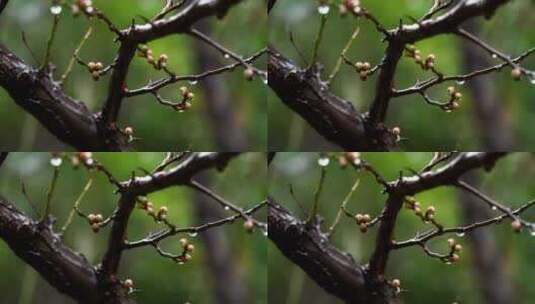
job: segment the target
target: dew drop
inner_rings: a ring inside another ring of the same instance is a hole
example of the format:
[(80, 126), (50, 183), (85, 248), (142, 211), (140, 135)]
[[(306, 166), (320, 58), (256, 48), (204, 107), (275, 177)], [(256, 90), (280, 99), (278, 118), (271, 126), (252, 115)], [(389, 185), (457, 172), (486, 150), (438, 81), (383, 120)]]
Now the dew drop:
[(329, 5), (325, 4), (323, 4), (319, 6), (318, 9), (319, 14), (324, 15), (328, 14), (330, 10), (330, 9)]
[(456, 234), (458, 237), (464, 237), (465, 233), (464, 232), (460, 232)]
[(224, 210), (229, 211), (230, 209), (230, 207), (229, 206), (225, 206), (224, 209)]
[(269, 231), (265, 230), (263, 231), (263, 235), (267, 237), (268, 236), (268, 232)]
[(464, 80), (460, 80), (456, 82), (458, 85), (464, 85), (465, 83), (465, 81)]
[(532, 229), (530, 233), (531, 236), (535, 236), (535, 229)]
[(189, 235), (189, 236), (193, 238), (197, 236), (199, 234), (196, 232), (192, 232), (187, 234)]
[(62, 162), (62, 158), (60, 157), (53, 157), (52, 159), (51, 157), (50, 163), (53, 167), (57, 167), (61, 166)]
[(230, 55), (229, 54), (225, 54), (224, 57), (225, 59), (229, 59), (230, 57)]
[(189, 81), (190, 85), (195, 85), (199, 82), (196, 80), (191, 81), (190, 82)]
[(497, 54), (492, 54), (492, 58), (496, 59), (498, 57)]
[(320, 157), (318, 160), (318, 165), (322, 167), (325, 167), (329, 165), (330, 161), (331, 160), (327, 157)]
[(497, 211), (497, 207), (496, 206), (492, 206), (492, 208), (491, 209), (495, 211), (496, 209)]
[(50, 12), (54, 15), (59, 15), (62, 11), (62, 9), (61, 5), (54, 5), (50, 7)]

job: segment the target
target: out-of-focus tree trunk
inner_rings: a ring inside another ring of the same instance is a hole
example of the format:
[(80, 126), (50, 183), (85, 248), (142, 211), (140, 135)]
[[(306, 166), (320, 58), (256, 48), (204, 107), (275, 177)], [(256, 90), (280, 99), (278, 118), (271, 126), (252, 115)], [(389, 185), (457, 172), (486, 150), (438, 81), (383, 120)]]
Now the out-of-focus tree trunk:
[[(249, 303), (243, 277), (238, 264), (234, 258), (227, 237), (221, 229), (213, 229), (201, 234), (201, 238), (206, 247), (206, 253), (207, 265), (213, 278), (215, 303), (229, 303), (244, 304)], [(211, 125), (218, 151), (244, 151), (246, 147), (246, 137), (234, 114), (229, 92), (220, 77), (215, 76), (204, 79), (200, 84), (205, 92), (206, 114)], [(206, 222), (221, 218), (225, 216), (216, 204), (209, 198), (200, 193), (196, 192), (195, 197), (198, 217), (200, 222)], [(201, 42), (196, 42), (195, 47), (199, 68), (203, 70), (213, 69), (221, 64), (218, 59), (222, 56)], [(211, 183), (208, 175), (199, 175), (199, 181), (207, 186)], [(199, 29), (209, 35), (211, 31), (208, 23), (202, 22)]]
[[(203, 79), (200, 84), (203, 88), (203, 92), (205, 92), (206, 114), (208, 119), (211, 123), (212, 132), (219, 151), (244, 151), (247, 146), (247, 141), (245, 132), (243, 132), (243, 128), (239, 123), (234, 111), (228, 86), (225, 85), (223, 76), (214, 76)], [(219, 59), (222, 57), (220, 53), (216, 53), (212, 48), (208, 47), (202, 42), (197, 41), (195, 47), (199, 69), (205, 71), (210, 70), (222, 65)], [(210, 36), (211, 30), (208, 22), (201, 22), (198, 27), (202, 31)]]
[[(484, 303), (491, 304), (503, 304), (514, 303), (514, 293), (510, 274), (507, 268), (503, 254), (498, 248), (493, 234), (488, 229), (474, 230), (468, 237), (473, 254), (473, 270), (477, 277)], [(499, 97), (494, 85), (496, 80), (492, 74), (472, 79), (469, 86), (473, 100), (474, 128), (478, 129), (479, 134), (482, 139), (481, 146), (485, 151), (510, 151), (513, 144), (513, 137), (510, 124), (506, 117), (504, 106)], [(493, 216), (492, 212), (473, 196), (464, 192), (460, 192), (460, 199), (463, 209), (465, 222), (471, 223)], [(464, 41), (462, 47), (465, 70), (470, 71), (489, 66), (493, 64), (488, 58), (484, 56), (479, 48), (470, 42)], [(479, 25), (471, 20), (464, 26), (467, 30), (477, 35), (479, 31)], [(466, 182), (477, 186), (480, 182), (479, 177), (473, 174), (465, 176)]]

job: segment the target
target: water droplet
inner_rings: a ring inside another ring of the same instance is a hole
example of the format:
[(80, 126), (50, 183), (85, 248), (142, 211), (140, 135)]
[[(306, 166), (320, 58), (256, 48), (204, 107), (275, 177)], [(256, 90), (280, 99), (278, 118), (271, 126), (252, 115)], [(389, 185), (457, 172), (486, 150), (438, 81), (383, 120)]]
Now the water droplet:
[(535, 228), (532, 228), (531, 232), (530, 233), (531, 236), (535, 236)]
[(496, 59), (498, 57), (497, 54), (492, 54), (492, 58)]
[(229, 54), (225, 54), (224, 57), (225, 59), (229, 59), (230, 57), (230, 55)]
[(62, 12), (62, 8), (61, 5), (53, 5), (52, 7), (51, 5), (50, 12), (54, 15), (58, 15)]
[(465, 80), (460, 80), (456, 82), (458, 83), (456, 84), (460, 85), (464, 85), (465, 84)]
[(497, 211), (497, 207), (496, 206), (492, 206), (492, 208), (491, 209), (495, 211), (496, 209)]
[(325, 167), (329, 165), (330, 161), (331, 160), (327, 157), (320, 157), (318, 160), (318, 165), (322, 167)]
[(268, 236), (268, 232), (269, 231), (265, 230), (263, 231), (263, 235), (267, 237)]
[(230, 209), (230, 207), (229, 206), (225, 206), (224, 209), (224, 210), (229, 211)]
[(53, 167), (57, 167), (61, 166), (62, 162), (62, 158), (60, 157), (53, 157), (52, 159), (51, 157), (50, 163)]
[(195, 85), (199, 82), (197, 80), (193, 80), (189, 82), (190, 84), (191, 85)]
[(268, 78), (262, 78), (263, 83), (267, 85), (268, 83)]
[(193, 238), (197, 236), (199, 234), (196, 232), (192, 232), (188, 234), (189, 236)]
[(318, 9), (319, 14), (324, 15), (328, 14), (330, 10), (330, 6), (326, 4), (323, 4), (319, 6)]
[(90, 166), (94, 164), (94, 160), (91, 158), (89, 158), (85, 161), (86, 165)]
[(460, 232), (456, 234), (458, 237), (464, 237), (465, 233), (464, 232)]
[(529, 82), (534, 85), (535, 85), (535, 73), (531, 73), (530, 75), (529, 73), (528, 79), (529, 77)]

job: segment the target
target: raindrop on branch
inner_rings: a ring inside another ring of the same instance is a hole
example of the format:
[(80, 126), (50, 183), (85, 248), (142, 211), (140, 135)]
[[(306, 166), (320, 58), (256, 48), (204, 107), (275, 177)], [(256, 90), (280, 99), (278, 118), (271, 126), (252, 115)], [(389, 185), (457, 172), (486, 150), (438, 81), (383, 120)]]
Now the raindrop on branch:
[(62, 158), (60, 157), (53, 157), (52, 159), (51, 157), (50, 163), (52, 166), (57, 168), (57, 167), (61, 166), (62, 162)]
[(192, 232), (188, 234), (189, 236), (193, 238), (197, 236), (199, 234), (196, 232)]
[(458, 237), (464, 237), (465, 233), (464, 232), (460, 232), (456, 234)]
[(464, 85), (465, 84), (465, 80), (460, 80), (456, 82), (458, 83), (456, 84), (460, 85)]
[(62, 11), (62, 9), (61, 5), (54, 5), (50, 7), (50, 12), (54, 15), (59, 15)]
[(325, 167), (329, 165), (330, 161), (329, 157), (323, 156), (318, 159), (318, 165), (322, 167)]
[(329, 5), (325, 4), (323, 4), (319, 6), (318, 9), (319, 14), (324, 15), (328, 14), (330, 10), (330, 9)]

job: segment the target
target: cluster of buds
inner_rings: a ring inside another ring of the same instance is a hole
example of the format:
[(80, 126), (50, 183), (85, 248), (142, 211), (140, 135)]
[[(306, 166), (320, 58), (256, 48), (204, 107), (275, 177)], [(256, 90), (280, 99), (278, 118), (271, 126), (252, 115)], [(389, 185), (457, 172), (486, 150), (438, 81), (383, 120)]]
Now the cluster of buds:
[(160, 207), (156, 215), (156, 219), (159, 221), (164, 221), (167, 217), (168, 212), (168, 208), (165, 206), (161, 206), (163, 207)]
[(456, 242), (453, 238), (449, 238), (447, 241), (450, 248), (450, 253), (448, 259), (447, 257), (447, 261), (451, 263), (455, 263), (459, 261), (460, 257), (458, 253), (460, 253), (462, 250), (462, 245), (456, 243)]
[(424, 59), (422, 56), (421, 52), (414, 45), (410, 45), (406, 47), (406, 56), (410, 58), (413, 58), (415, 63), (419, 65), (424, 70), (428, 70), (434, 68), (436, 56), (434, 54), (430, 54)]
[(430, 221), (434, 220), (435, 215), (436, 211), (435, 207), (433, 206), (429, 206), (426, 210), (425, 214), (424, 215), (424, 220), (426, 221)]
[(254, 229), (255, 225), (253, 220), (252, 219), (248, 219), (244, 222), (243, 226), (246, 232), (251, 233), (255, 230)]
[(362, 162), (360, 152), (345, 152), (340, 155), (339, 154), (338, 161), (339, 165), (343, 168), (350, 164), (357, 166), (360, 166)]
[(359, 228), (362, 233), (366, 233), (368, 230), (369, 223), (372, 221), (371, 216), (368, 214), (356, 214), (355, 217), (354, 217), (357, 224), (358, 226), (359, 224)]
[(523, 73), (521, 69), (522, 68), (516, 67), (511, 71), (511, 76), (513, 79), (513, 80), (517, 81), (521, 80), (522, 75)]
[(100, 62), (89, 62), (87, 65), (87, 67), (92, 76), (95, 81), (99, 80), (100, 76), (101, 73), (104, 68), (103, 64)]
[(422, 216), (422, 212), (420, 203), (414, 198), (412, 197), (407, 197), (405, 200), (405, 204), (406, 208), (414, 211), (415, 215), (420, 216)]
[(523, 226), (521, 222), (519, 221), (521, 220), (513, 220), (515, 221), (511, 222), (511, 226), (514, 231), (514, 232), (519, 233), (521, 232)]
[(390, 286), (395, 289), (396, 294), (399, 294), (401, 290), (401, 284), (399, 279), (392, 279), (394, 280), (390, 281)]
[(134, 139), (134, 135), (133, 137), (134, 131), (133, 127), (129, 126), (126, 126), (122, 132), (127, 137), (128, 141), (128, 142), (132, 142)]
[(134, 283), (132, 279), (127, 279), (123, 281), (122, 284), (128, 291), (130, 293), (132, 292), (134, 287)]
[(401, 139), (401, 130), (399, 126), (395, 126), (397, 127), (393, 127), (390, 131), (395, 137), (397, 142), (399, 142)]
[(450, 97), (449, 103), (445, 106), (445, 110), (448, 111), (454, 110), (459, 108), (460, 106), (460, 102), (462, 98), (462, 93), (456, 90), (455, 86), (451, 86), (447, 88), (448, 93)]
[(101, 225), (104, 220), (103, 216), (100, 214), (90, 214), (86, 217), (89, 222), (93, 231), (93, 232), (97, 233), (100, 229)]
[(359, 74), (360, 78), (362, 81), (366, 81), (371, 72), (371, 64), (368, 62), (356, 62), (354, 66), (356, 70)]
[(153, 203), (149, 201), (146, 197), (140, 196), (139, 198), (138, 196), (139, 208), (146, 211), (148, 215), (153, 216), (155, 216)]
[(185, 86), (181, 86), (179, 90), (182, 101), (174, 106), (175, 110), (182, 112), (187, 110), (191, 108), (191, 101), (194, 99), (195, 95), (193, 92), (191, 92), (189, 88)]
[(137, 49), (139, 50), (138, 55), (139, 57), (144, 58), (146, 59), (147, 63), (151, 64), (155, 69), (161, 70), (161, 69), (166, 67), (169, 59), (167, 54), (164, 54), (166, 53), (160, 55), (157, 60), (155, 58), (152, 49), (151, 49), (146, 45), (142, 45)]
[(353, 14), (357, 16), (361, 16), (363, 11), (360, 5), (360, 0), (343, 0), (339, 7), (339, 11), (342, 16), (348, 15), (346, 14), (350, 12)]
[(247, 81), (253, 81), (256, 74), (256, 73), (254, 69), (250, 67), (249, 67), (245, 69), (243, 73), (244, 77)]
[(168, 59), (168, 55), (164, 53), (160, 55), (156, 63), (155, 64), (156, 69), (160, 70), (161, 69), (166, 67), (167, 65)]
[(90, 15), (93, 14), (94, 10), (92, 0), (77, 0), (71, 5), (71, 10), (72, 14), (76, 17), (80, 15), (81, 12), (83, 12)]
[(187, 238), (182, 238), (178, 241), (182, 249), (182, 254), (176, 258), (178, 262), (182, 263), (186, 263), (192, 259), (191, 253), (195, 250), (195, 246), (192, 244), (190, 244)]
[(78, 152), (71, 157), (71, 161), (72, 165), (76, 168), (81, 164), (86, 165), (84, 166), (91, 167), (94, 163), (94, 161), (92, 152)]

